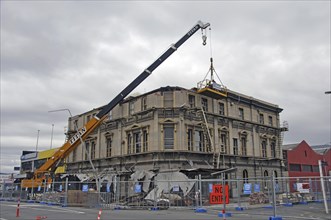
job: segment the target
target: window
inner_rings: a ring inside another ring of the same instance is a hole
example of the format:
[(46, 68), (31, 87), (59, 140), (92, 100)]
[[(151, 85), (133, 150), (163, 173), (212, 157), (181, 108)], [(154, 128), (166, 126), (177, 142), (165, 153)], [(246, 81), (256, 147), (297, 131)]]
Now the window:
[(163, 93), (164, 103), (163, 103), (165, 108), (169, 108), (173, 107), (173, 92), (171, 91), (166, 91), (164, 92)]
[(84, 154), (84, 158), (85, 160), (89, 160), (89, 156), (91, 159), (95, 159), (96, 151), (96, 144), (95, 139), (90, 139), (85, 142), (85, 149), (83, 149)]
[(78, 147), (74, 148), (72, 155), (72, 162), (76, 162), (77, 158), (77, 148)]
[(174, 125), (165, 125), (163, 126), (164, 140), (164, 149), (173, 149), (174, 147)]
[(319, 172), (319, 166), (318, 165), (314, 165), (312, 166), (313, 172)]
[(302, 165), (302, 171), (305, 172), (312, 172), (313, 170), (312, 165)]
[(219, 103), (219, 114), (221, 115), (225, 115), (225, 112), (224, 103)]
[(92, 141), (91, 144), (91, 159), (95, 159), (96, 151), (96, 145), (94, 141)]
[(129, 154), (133, 153), (131, 152), (132, 150), (132, 136), (129, 132), (129, 134), (127, 134), (127, 153)]
[(142, 111), (147, 110), (147, 97), (145, 96), (146, 97), (142, 97), (141, 102), (142, 102), (141, 107), (142, 105)]
[(133, 134), (133, 145), (134, 147), (133, 152), (138, 153), (142, 152), (141, 151), (141, 136), (139, 131), (135, 132)]
[(239, 118), (243, 120), (244, 120), (244, 112), (243, 108), (239, 108), (238, 111), (239, 109)]
[(268, 177), (268, 171), (266, 169), (264, 172), (264, 177)]
[(201, 101), (202, 109), (207, 112), (208, 110), (208, 100), (205, 98), (201, 98)]
[(278, 174), (276, 170), (274, 170), (273, 173), (275, 180), (276, 183), (278, 183), (278, 179), (276, 178), (278, 178)]
[[(263, 175), (265, 179), (268, 177), (268, 172), (269, 171), (265, 170)], [(264, 187), (267, 187), (267, 181), (263, 181), (264, 183)]]
[(260, 124), (264, 124), (264, 116), (261, 112), (259, 115), (259, 122)]
[(269, 175), (268, 176), (268, 172), (269, 171), (265, 170), (263, 175), (265, 176), (263, 177), (268, 177)]
[(195, 151), (199, 151), (201, 152), (205, 151), (205, 149), (204, 136), (203, 131), (199, 130), (195, 130), (194, 133), (194, 149)]
[(112, 155), (112, 138), (108, 137), (106, 140), (106, 157), (111, 157)]
[(246, 136), (242, 136), (244, 137), (241, 137), (241, 148), (242, 154), (243, 156), (247, 156), (247, 145), (246, 144), (247, 140)]
[(284, 161), (287, 162), (287, 151), (286, 150), (282, 150), (284, 151), (282, 152)]
[(32, 167), (32, 162), (34, 161), (30, 161), (26, 162), (22, 162), (21, 165), (21, 170), (24, 171), (32, 171), (33, 170)]
[(147, 130), (143, 130), (143, 152), (147, 152), (148, 150), (148, 134)]
[(277, 178), (278, 178), (278, 174), (276, 170), (274, 172), (274, 177)]
[(271, 151), (271, 157), (276, 158), (276, 145), (274, 141), (273, 142), (272, 141), (270, 145)]
[(129, 104), (129, 115), (133, 115), (134, 113), (134, 101), (130, 101)]
[(193, 129), (188, 129), (187, 132), (187, 141), (188, 149), (189, 151), (193, 151), (193, 141), (194, 143), (193, 138)]
[(238, 139), (237, 138), (233, 138), (233, 153), (234, 155), (238, 155), (239, 154), (238, 149)]
[(273, 126), (273, 120), (272, 116), (270, 116), (268, 117), (269, 125), (269, 126)]
[(296, 171), (301, 172), (301, 168), (300, 164), (289, 164), (289, 170), (292, 171)]
[(74, 126), (73, 130), (76, 131), (76, 130), (78, 126), (78, 120), (77, 119), (75, 120), (74, 121), (73, 127)]
[(89, 114), (87, 117), (87, 122), (90, 121), (91, 117)]
[(227, 152), (227, 138), (226, 133), (224, 133), (222, 132), (220, 136), (221, 140), (220, 142), (221, 144), (221, 153), (222, 153), (226, 154)]
[(190, 108), (196, 107), (195, 106), (195, 96), (194, 95), (190, 95), (188, 96), (189, 100), (189, 104)]
[(85, 150), (85, 157), (84, 155), (85, 160), (88, 160), (88, 156), (90, 145), (90, 143), (89, 142), (85, 142), (85, 147), (84, 152)]
[(244, 183), (248, 183), (248, 172), (245, 168), (243, 171), (243, 179)]
[(262, 140), (261, 145), (262, 153), (262, 157), (267, 157), (267, 144), (266, 140)]
[(34, 168), (37, 169), (41, 167), (47, 160), (48, 159), (40, 159), (38, 160), (34, 160)]

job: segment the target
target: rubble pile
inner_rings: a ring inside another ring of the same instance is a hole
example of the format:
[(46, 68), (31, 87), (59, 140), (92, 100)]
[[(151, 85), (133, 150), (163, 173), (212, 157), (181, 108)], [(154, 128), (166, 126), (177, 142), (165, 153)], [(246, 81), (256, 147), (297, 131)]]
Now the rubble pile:
[(266, 195), (262, 192), (255, 192), (250, 195), (249, 200), (248, 200), (250, 205), (259, 204), (264, 204), (269, 202), (269, 200)]

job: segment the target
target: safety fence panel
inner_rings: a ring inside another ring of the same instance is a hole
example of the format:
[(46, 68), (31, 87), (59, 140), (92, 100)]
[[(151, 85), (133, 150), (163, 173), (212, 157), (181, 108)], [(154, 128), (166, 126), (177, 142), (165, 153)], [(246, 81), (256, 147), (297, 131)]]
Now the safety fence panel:
[(296, 204), (312, 202), (319, 202), (323, 201), (324, 197), (329, 201), (331, 197), (331, 177), (323, 177), (324, 189), (324, 194), (323, 196), (321, 177), (315, 177), (277, 178), (271, 177), (236, 179), (227, 179), (222, 177), (211, 179), (202, 179), (200, 178), (183, 180), (169, 179), (158, 180), (154, 179), (146, 181), (120, 181), (116, 179), (110, 182), (76, 182), (65, 180), (34, 188), (21, 188), (20, 184), (13, 183), (5, 185), (0, 192), (0, 196), (1, 200), (15, 200), (19, 199), (23, 202), (35, 202), (66, 206), (93, 207), (101, 207), (105, 209), (150, 209), (155, 208), (159, 209), (178, 208), (194, 209), (200, 207), (213, 208), (222, 209), (226, 207), (235, 208), (263, 207), (270, 208), (274, 207), (274, 204), (279, 205)]

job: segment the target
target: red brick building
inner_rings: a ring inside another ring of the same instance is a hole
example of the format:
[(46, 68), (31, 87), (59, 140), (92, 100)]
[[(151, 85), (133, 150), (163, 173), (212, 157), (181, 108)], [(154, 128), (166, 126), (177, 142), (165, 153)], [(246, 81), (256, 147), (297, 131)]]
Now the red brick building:
[(319, 177), (320, 175), (319, 171), (318, 160), (326, 162), (328, 166), (323, 166), (323, 176), (329, 176), (331, 171), (331, 149), (324, 150), (324, 154), (317, 153), (306, 141), (302, 141), (302, 142), (298, 144), (282, 145), (284, 163), (288, 171), (288, 177), (294, 177), (290, 182), (290, 190), (295, 192), (295, 187), (293, 183), (297, 181), (295, 177)]

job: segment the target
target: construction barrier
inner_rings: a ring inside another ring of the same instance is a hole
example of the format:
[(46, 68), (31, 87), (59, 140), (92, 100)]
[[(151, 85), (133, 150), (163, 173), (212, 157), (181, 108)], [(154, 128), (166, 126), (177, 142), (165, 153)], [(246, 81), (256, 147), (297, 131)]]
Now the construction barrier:
[[(262, 178), (232, 179), (229, 177), (225, 179), (202, 179), (198, 177), (195, 179), (189, 179), (185, 181), (171, 180), (129, 181), (124, 181), (117, 179), (111, 182), (107, 181), (100, 182), (98, 188), (96, 182), (68, 181), (54, 182), (45, 188), (41, 187), (32, 189), (21, 188), (19, 184), (13, 184), (6, 190), (1, 191), (0, 199), (8, 201), (18, 201), (16, 215), (19, 216), (19, 202), (41, 203), (48, 205), (87, 207), (122, 210), (123, 209), (141, 209), (158, 210), (179, 207), (194, 210), (197, 212), (224, 206), (231, 207), (233, 211), (242, 211), (250, 207), (270, 207), (270, 214), (272, 214), (273, 204), (282, 205), (290, 207), (297, 204), (306, 204), (310, 202), (323, 202), (320, 177), (284, 178), (276, 178), (266, 177)], [(325, 185), (327, 199), (330, 200), (331, 196), (331, 177), (323, 177)]]
[(17, 207), (16, 212), (16, 217), (20, 217), (20, 199), (18, 199)]
[(100, 209), (98, 213), (97, 220), (100, 220), (101, 219), (102, 209)]

